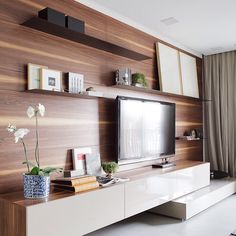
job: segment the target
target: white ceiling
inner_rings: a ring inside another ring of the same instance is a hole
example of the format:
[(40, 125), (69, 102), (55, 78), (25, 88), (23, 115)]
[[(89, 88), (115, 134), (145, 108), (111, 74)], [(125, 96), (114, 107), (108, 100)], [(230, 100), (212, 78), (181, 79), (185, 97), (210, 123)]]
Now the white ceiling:
[[(236, 0), (76, 0), (82, 3), (112, 17), (131, 25), (157, 37), (184, 49), (197, 55), (203, 54), (208, 55), (236, 49)], [(165, 19), (173, 17), (179, 22), (169, 25), (165, 25), (161, 20)]]

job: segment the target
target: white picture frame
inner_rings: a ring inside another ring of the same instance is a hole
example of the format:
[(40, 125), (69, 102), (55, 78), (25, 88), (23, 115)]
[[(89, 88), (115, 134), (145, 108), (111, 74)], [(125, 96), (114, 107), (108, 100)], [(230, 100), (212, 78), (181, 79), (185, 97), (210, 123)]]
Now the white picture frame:
[(181, 71), (180, 67), (179, 56), (179, 51), (162, 43), (158, 42), (156, 44), (157, 57), (158, 69), (159, 76), (160, 86), (161, 91), (169, 93), (183, 95), (182, 88)]
[(36, 89), (40, 89), (40, 69), (45, 68), (45, 69), (49, 67), (41, 65), (40, 65), (29, 63), (27, 65), (27, 89), (29, 90)]
[(180, 61), (181, 71), (182, 81), (183, 91), (183, 95), (192, 97), (199, 98), (199, 91), (198, 82), (197, 69), (196, 58), (186, 54), (187, 53), (180, 52)]
[(72, 155), (73, 169), (75, 170), (79, 170), (82, 175), (86, 174), (86, 157), (85, 159), (86, 154), (91, 154), (92, 152), (91, 148), (89, 147), (85, 147), (81, 148), (76, 148), (72, 149)]
[(86, 173), (89, 175), (101, 176), (102, 172), (101, 161), (100, 154), (98, 153), (94, 154), (87, 154), (85, 155), (86, 163)]
[(61, 91), (62, 89), (62, 72), (60, 71), (48, 69), (41, 68), (43, 69), (40, 69), (40, 89), (52, 91)]

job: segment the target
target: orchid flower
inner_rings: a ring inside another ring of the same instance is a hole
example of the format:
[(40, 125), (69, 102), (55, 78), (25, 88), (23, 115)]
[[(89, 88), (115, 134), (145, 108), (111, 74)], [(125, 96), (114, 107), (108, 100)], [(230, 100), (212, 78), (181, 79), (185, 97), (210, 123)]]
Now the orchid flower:
[(7, 126), (7, 131), (11, 133), (14, 133), (16, 130), (16, 126), (13, 125), (9, 123), (8, 128)]
[(16, 130), (14, 134), (15, 138), (15, 143), (18, 143), (19, 139), (23, 139), (25, 135), (27, 135), (30, 131), (28, 129), (24, 128), (21, 128), (17, 130), (17, 132)]

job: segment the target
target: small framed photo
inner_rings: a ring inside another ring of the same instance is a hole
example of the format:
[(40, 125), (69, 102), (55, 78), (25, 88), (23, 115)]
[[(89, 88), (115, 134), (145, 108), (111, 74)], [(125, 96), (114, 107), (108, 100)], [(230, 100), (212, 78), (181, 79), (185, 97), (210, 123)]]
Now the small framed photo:
[(90, 147), (85, 147), (83, 148), (76, 148), (72, 149), (73, 168), (75, 170), (79, 170), (81, 175), (86, 174), (86, 160), (85, 158), (86, 154), (91, 154), (92, 152)]
[(40, 87), (40, 69), (44, 68), (44, 69), (48, 68), (48, 67), (40, 65), (39, 65), (28, 63), (27, 66), (27, 72), (28, 90), (35, 89), (39, 89)]
[(61, 71), (52, 70), (50, 69), (46, 69), (42, 68), (41, 70), (40, 68), (40, 88), (44, 90), (57, 91), (61, 91), (62, 89), (62, 75)]

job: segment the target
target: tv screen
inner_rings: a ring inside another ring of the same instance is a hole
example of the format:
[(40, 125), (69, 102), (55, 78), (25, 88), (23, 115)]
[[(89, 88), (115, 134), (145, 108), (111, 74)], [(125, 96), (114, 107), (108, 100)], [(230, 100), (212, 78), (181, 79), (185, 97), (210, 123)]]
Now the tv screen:
[(118, 113), (118, 162), (122, 164), (138, 162), (156, 159), (175, 154), (175, 104), (171, 103), (141, 99), (122, 97), (117, 97)]

